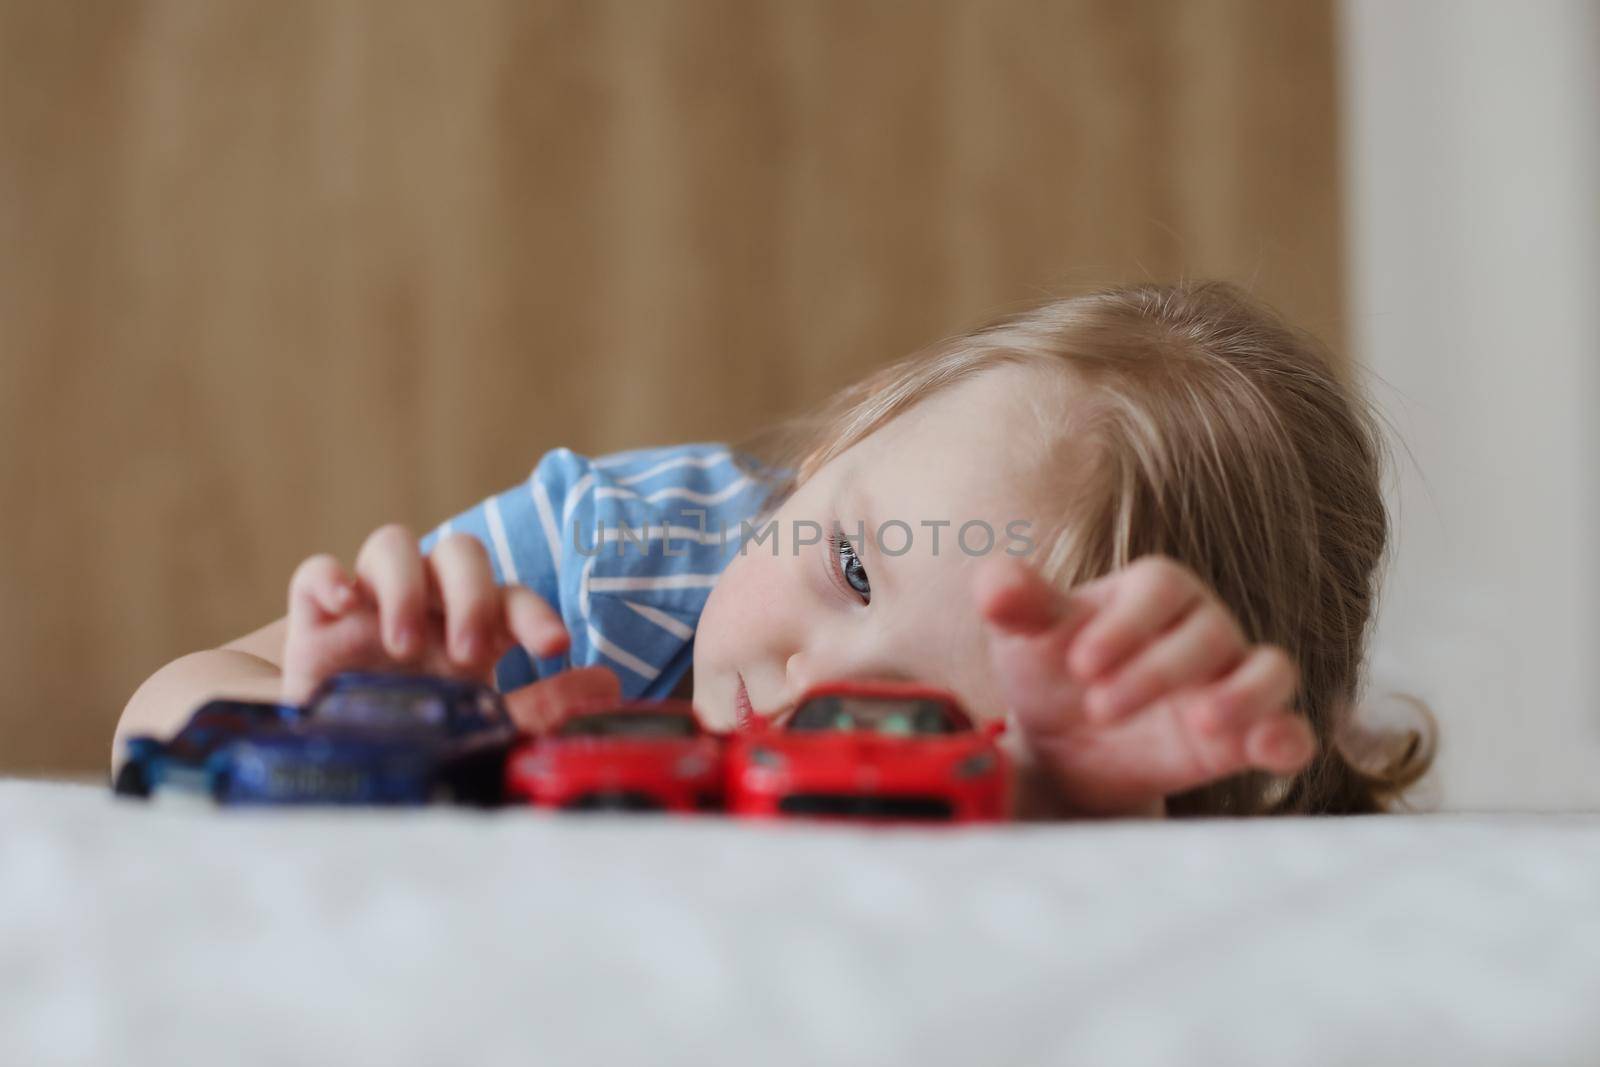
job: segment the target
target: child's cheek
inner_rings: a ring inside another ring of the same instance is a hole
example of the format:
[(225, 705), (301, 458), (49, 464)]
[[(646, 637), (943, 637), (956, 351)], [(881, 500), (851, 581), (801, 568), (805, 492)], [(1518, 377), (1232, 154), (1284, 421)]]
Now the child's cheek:
[(769, 549), (763, 547), (736, 558), (717, 582), (702, 622), (700, 641), (710, 647), (696, 647), (697, 662), (704, 654), (721, 666), (747, 670), (761, 660), (776, 660), (778, 668), (795, 649), (807, 591), (799, 581), (799, 561), (782, 554), (774, 558)]

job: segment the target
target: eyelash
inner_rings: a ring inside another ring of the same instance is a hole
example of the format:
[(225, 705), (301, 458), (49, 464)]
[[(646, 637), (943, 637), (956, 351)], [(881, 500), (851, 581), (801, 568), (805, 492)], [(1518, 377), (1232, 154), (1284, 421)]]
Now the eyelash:
[[(870, 583), (855, 547), (836, 530), (830, 533), (828, 540), (829, 550), (827, 560), (831, 577), (847, 596), (856, 599), (864, 605), (871, 602)], [(850, 581), (844, 565), (840, 561), (840, 557), (845, 551), (856, 564), (861, 581), (867, 587), (865, 591), (856, 588)]]

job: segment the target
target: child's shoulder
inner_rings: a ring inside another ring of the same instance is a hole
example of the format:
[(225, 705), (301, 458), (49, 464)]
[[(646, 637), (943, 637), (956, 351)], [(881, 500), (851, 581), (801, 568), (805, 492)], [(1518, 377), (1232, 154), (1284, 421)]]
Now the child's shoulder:
[(559, 493), (562, 514), (568, 518), (578, 509), (590, 509), (599, 514), (625, 513), (636, 518), (652, 513), (697, 512), (747, 514), (759, 504), (767, 485), (765, 472), (724, 442), (695, 443), (641, 448), (590, 457), (562, 448), (546, 454), (536, 469), (534, 479)]
[(733, 449), (728, 444), (720, 442), (694, 442), (678, 444), (641, 447), (595, 456), (590, 461), (594, 467), (612, 472), (637, 474), (665, 463), (674, 464), (671, 469), (686, 468), (704, 469), (729, 461), (733, 455)]
[(591, 662), (583, 656), (597, 656), (618, 671), (627, 693), (666, 695), (687, 662), (687, 649), (712, 586), (738, 550), (745, 520), (752, 518), (765, 500), (767, 485), (724, 443), (698, 443), (637, 449), (589, 458), (561, 449), (540, 461), (561, 474), (560, 485), (550, 485), (551, 510), (559, 520), (559, 607), (574, 639), (573, 662)]

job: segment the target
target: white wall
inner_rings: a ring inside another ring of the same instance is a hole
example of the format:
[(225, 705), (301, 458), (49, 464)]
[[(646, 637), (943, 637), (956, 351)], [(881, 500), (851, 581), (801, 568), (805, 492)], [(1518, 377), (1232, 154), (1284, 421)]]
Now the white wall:
[(1372, 392), (1411, 452), (1399, 450), (1392, 502), (1398, 517), (1398, 547), (1373, 646), (1376, 687), (1405, 687), (1429, 700), (1442, 721), (1444, 743), (1432, 795), (1448, 808), (1600, 808), (1600, 431), (1600, 107), (1600, 3), (1571, 0), (1346, 0), (1342, 12), (1352, 331), (1356, 357), (1373, 371)]

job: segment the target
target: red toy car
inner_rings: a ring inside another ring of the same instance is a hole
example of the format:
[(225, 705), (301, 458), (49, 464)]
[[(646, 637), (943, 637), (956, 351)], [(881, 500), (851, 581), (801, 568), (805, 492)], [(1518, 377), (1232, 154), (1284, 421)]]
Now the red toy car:
[(1000, 720), (978, 728), (951, 694), (911, 683), (833, 683), (810, 690), (780, 727), (760, 721), (732, 738), (727, 753), (728, 808), (736, 814), (754, 816), (793, 815), (899, 820), (988, 821), (1006, 817), (1009, 799), (1009, 764), (994, 740), (1004, 726)]
[(551, 732), (515, 749), (507, 765), (506, 798), (572, 810), (609, 810), (689, 812), (720, 809), (723, 791), (722, 739), (705, 731), (688, 701), (666, 700), (583, 707), (571, 710)]

